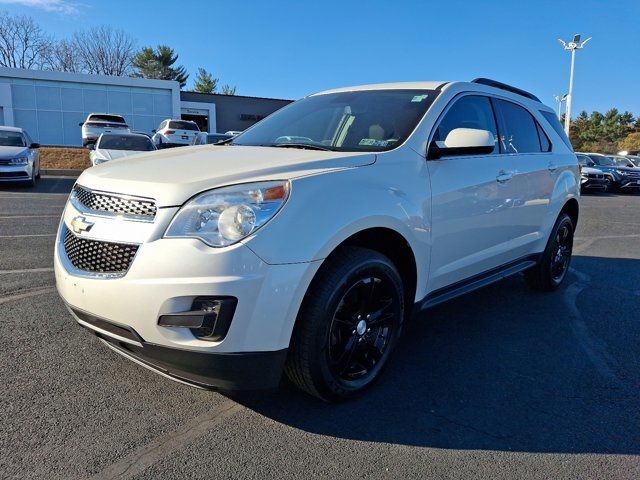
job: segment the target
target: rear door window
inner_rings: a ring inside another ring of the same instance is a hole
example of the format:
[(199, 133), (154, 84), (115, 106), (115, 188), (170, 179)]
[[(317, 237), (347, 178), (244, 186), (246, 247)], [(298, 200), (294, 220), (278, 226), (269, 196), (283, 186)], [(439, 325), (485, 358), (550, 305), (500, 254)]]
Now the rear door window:
[[(484, 96), (472, 95), (466, 95), (454, 102), (441, 120), (434, 134), (433, 140), (440, 146), (444, 146), (444, 142), (448, 134), (453, 130), (457, 128), (464, 128), (486, 130), (492, 133), (495, 139), (497, 139), (497, 130), (494, 113), (489, 98)], [(498, 152), (497, 142), (493, 154)]]
[(532, 115), (524, 108), (514, 103), (500, 99), (494, 99), (497, 114), (500, 120), (501, 132), (500, 141), (503, 152), (508, 154), (539, 153), (543, 151), (541, 147), (541, 140), (538, 131), (537, 123)]

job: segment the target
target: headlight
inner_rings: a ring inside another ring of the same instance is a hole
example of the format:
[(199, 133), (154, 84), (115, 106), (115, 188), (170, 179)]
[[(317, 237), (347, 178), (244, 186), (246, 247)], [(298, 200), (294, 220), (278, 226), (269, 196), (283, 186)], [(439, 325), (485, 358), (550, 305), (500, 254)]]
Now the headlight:
[(627, 175), (627, 172), (623, 170), (616, 169), (616, 173), (618, 173), (620, 175)]
[(28, 163), (29, 159), (29, 157), (27, 156), (19, 156), (21, 157), (16, 157), (11, 159), (10, 162), (11, 165), (24, 165)]
[(182, 206), (165, 232), (165, 238), (196, 238), (213, 247), (221, 247), (233, 244), (252, 234), (271, 219), (285, 203), (289, 194), (289, 183), (285, 181), (273, 181), (243, 184), (220, 188), (205, 192), (197, 196)]

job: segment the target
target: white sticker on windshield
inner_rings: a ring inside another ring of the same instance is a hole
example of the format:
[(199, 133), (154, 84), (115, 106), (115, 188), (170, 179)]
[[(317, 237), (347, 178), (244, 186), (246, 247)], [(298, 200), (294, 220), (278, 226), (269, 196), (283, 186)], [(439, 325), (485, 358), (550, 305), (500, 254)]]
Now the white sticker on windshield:
[(417, 95), (412, 98), (411, 102), (421, 102), (427, 98), (428, 96), (427, 94), (423, 94), (421, 95)]
[(362, 138), (358, 145), (365, 146), (380, 147), (384, 147), (388, 145), (388, 141), (386, 140), (380, 140), (369, 138)]

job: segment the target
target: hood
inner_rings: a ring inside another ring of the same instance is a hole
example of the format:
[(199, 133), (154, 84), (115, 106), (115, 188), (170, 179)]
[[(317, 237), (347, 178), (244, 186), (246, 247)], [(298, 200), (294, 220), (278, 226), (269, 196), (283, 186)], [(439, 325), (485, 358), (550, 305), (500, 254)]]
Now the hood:
[(0, 146), (0, 159), (14, 158), (23, 154), (27, 155), (29, 151), (28, 147)]
[(373, 153), (320, 151), (291, 148), (204, 145), (191, 147), (181, 147), (140, 154), (130, 158), (107, 162), (85, 170), (78, 180), (78, 184), (93, 189), (154, 198), (159, 207), (178, 206), (199, 192), (222, 186), (255, 181), (292, 179), (297, 177), (331, 170), (357, 167), (374, 163), (376, 157)]

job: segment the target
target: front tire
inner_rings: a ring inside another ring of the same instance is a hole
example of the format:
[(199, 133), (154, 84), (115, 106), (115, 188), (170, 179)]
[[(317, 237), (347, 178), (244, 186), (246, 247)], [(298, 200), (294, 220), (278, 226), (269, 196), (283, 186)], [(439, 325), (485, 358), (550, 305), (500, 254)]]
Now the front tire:
[(573, 222), (567, 213), (562, 213), (558, 218), (552, 231), (546, 247), (538, 264), (525, 272), (525, 278), (529, 286), (533, 289), (541, 291), (554, 291), (560, 286), (566, 276), (570, 264), (573, 245), (574, 227)]
[(404, 292), (401, 278), (393, 263), (385, 256), (372, 250), (356, 247), (344, 247), (333, 254), (321, 268), (310, 286), (298, 316), (291, 343), (285, 371), (290, 380), (301, 389), (325, 401), (340, 401), (355, 397), (372, 385), (380, 376), (389, 359), (401, 332), (404, 314)]

